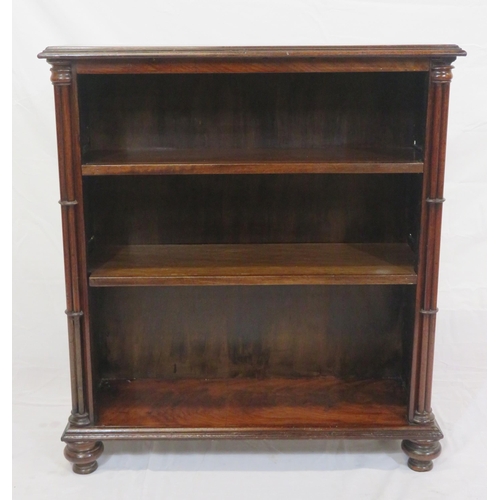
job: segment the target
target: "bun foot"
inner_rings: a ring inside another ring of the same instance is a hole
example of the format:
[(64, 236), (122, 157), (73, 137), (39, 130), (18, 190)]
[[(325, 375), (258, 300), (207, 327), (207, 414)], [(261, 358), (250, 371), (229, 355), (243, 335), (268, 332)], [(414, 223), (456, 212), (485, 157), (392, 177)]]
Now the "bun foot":
[(402, 443), (402, 448), (408, 457), (408, 467), (417, 472), (424, 472), (432, 470), (433, 466), (433, 460), (439, 456), (441, 452), (441, 446), (439, 442), (426, 440), (419, 441), (403, 440)]
[(99, 441), (95, 442), (91, 441), (92, 442), (72, 442), (67, 444), (64, 450), (64, 455), (67, 460), (73, 464), (73, 471), (78, 474), (89, 474), (95, 471), (98, 466), (97, 460), (101, 455), (103, 451), (103, 444)]

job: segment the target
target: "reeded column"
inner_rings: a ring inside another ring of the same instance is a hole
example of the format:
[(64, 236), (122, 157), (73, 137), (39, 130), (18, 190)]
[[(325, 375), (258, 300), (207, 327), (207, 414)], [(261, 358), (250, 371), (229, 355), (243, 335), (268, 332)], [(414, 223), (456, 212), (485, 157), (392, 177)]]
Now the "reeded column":
[[(450, 85), (452, 77), (452, 59), (433, 59), (430, 74), (427, 115), (425, 155), (422, 201), (421, 232), (419, 248), (419, 258), (414, 341), (412, 363), (412, 374), (409, 413), (409, 421), (419, 424), (431, 424), (435, 420), (432, 412), (431, 401), (436, 320), (440, 245), (444, 179), (447, 125)], [(432, 469), (432, 459), (439, 455), (441, 448), (438, 442), (404, 441), (403, 448), (410, 458), (408, 464), (413, 470), (426, 471)]]
[[(82, 306), (80, 274), (84, 257), (81, 249), (82, 243), (79, 239), (79, 221), (82, 217), (81, 211), (81, 180), (75, 172), (75, 135), (74, 130), (75, 118), (72, 114), (72, 89), (73, 81), (71, 64), (66, 62), (52, 61), (51, 80), (54, 86), (58, 151), (59, 172), (63, 235), (66, 299), (66, 312), (68, 324), (71, 382), (72, 408), (69, 423), (75, 426), (84, 426), (90, 424), (90, 420), (85, 391), (86, 387), (84, 373), (85, 359), (82, 326), (82, 318), (84, 314)], [(68, 443), (64, 452), (67, 459), (74, 463), (73, 470), (78, 473), (85, 474), (92, 472), (97, 466), (96, 458), (102, 453), (102, 442), (88, 442), (86, 443)]]

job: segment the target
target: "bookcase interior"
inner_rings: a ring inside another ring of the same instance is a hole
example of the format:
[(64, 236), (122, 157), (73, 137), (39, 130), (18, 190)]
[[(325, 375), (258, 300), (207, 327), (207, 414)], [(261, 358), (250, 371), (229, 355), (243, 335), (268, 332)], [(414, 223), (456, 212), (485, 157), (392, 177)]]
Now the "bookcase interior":
[(208, 158), (228, 158), (240, 155), (253, 157), (261, 152), (284, 154), (288, 151), (295, 157), (323, 154), (336, 154), (348, 159), (354, 159), (373, 152), (373, 158), (394, 158), (421, 159), (424, 142), (427, 84), (428, 77), (426, 72), (374, 73), (191, 74), (107, 75), (80, 75), (78, 79), (80, 102), (80, 125), (83, 163), (104, 161), (109, 156), (128, 161), (145, 161), (149, 158)]
[[(96, 389), (96, 415), (100, 425), (137, 425), (154, 427), (163, 425), (249, 427), (261, 425), (298, 426), (324, 426), (333, 420), (351, 426), (363, 406), (378, 415), (380, 425), (403, 425), (406, 418), (414, 313), (418, 220), (422, 180), (420, 174), (327, 174), (323, 175), (275, 175), (93, 176), (85, 178), (86, 212), (92, 324)], [(341, 274), (345, 274), (344, 286), (324, 286)], [(187, 286), (165, 286), (179, 273)], [(248, 285), (254, 272), (259, 286), (234, 286), (234, 282)], [(241, 399), (242, 392), (256, 404), (249, 409)], [(402, 274), (395, 273), (390, 266), (404, 266)], [(198, 286), (216, 278), (216, 286)], [(236, 258), (240, 249), (244, 249), (243, 259)], [(312, 392), (318, 399), (310, 402)], [(368, 255), (374, 262), (362, 260)]]
[(318, 175), (301, 175), (268, 175), (98, 176), (85, 178), (87, 237), (95, 245), (201, 244), (328, 243), (408, 243), (413, 247), (418, 237), (419, 213), (422, 177), (418, 174), (397, 174), (375, 175), (366, 174)]
[[(381, 415), (381, 424), (394, 417), (401, 426), (406, 418), (413, 319), (414, 286), (393, 286), (342, 286), (111, 287), (92, 288), (91, 299), (97, 382), (97, 418), (100, 425), (127, 425), (160, 426), (171, 420), (170, 425), (185, 427), (284, 425), (326, 426), (332, 418), (350, 425), (362, 406)], [(217, 419), (212, 413), (216, 410), (221, 413)], [(146, 407), (148, 418), (142, 418)], [(266, 412), (270, 418), (264, 423)]]

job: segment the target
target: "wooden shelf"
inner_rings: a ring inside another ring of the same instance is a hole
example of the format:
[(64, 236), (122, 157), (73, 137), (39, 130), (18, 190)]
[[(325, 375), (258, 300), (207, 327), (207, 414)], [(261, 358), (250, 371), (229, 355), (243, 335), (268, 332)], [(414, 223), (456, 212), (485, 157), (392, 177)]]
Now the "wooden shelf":
[(418, 151), (412, 148), (397, 148), (387, 149), (344, 147), (324, 149), (292, 149), (226, 150), (219, 151), (205, 150), (184, 150), (160, 148), (153, 149), (118, 151), (96, 151), (85, 155), (82, 167), (82, 175), (191, 174), (205, 174), (209, 173), (224, 174), (279, 173), (423, 173), (423, 162)]
[(405, 392), (400, 381), (390, 379), (376, 380), (344, 381), (327, 376), (310, 378), (232, 379), (181, 379), (172, 381), (155, 379), (121, 380), (104, 380), (97, 394), (99, 412), (97, 422), (99, 426), (166, 428), (205, 428), (229, 429), (274, 428), (287, 429), (308, 428), (349, 428), (365, 426), (387, 428), (407, 425), (407, 409)]
[(406, 244), (347, 244), (308, 243), (302, 244), (174, 245), (140, 245), (107, 247), (90, 267), (89, 286), (240, 285), (315, 284), (415, 284), (417, 277), (414, 268), (414, 255)]

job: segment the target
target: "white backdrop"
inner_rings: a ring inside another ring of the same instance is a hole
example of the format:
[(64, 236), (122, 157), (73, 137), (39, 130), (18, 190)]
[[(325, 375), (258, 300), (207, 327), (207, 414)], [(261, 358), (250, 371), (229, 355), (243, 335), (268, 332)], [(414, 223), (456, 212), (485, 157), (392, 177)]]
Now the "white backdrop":
[[(484, 0), (258, 0), (254, 1), (220, 0), (141, 0), (14, 0), (13, 51), (13, 216), (13, 420), (14, 498), (19, 499), (212, 499), (281, 499), (326, 498), (345, 499), (482, 499), (486, 497), (486, 42), (486, 6)], [(433, 406), (444, 433), (443, 452), (431, 473), (417, 474), (407, 468), (398, 442), (232, 442), (108, 443), (98, 470), (87, 478), (74, 475), (62, 455), (63, 445), (59, 439), (70, 411), (70, 395), (62, 249), (53, 97), (48, 65), (35, 57), (47, 45), (288, 45), (414, 44), (458, 43), (469, 55), (456, 61), (451, 93), (439, 300)]]

